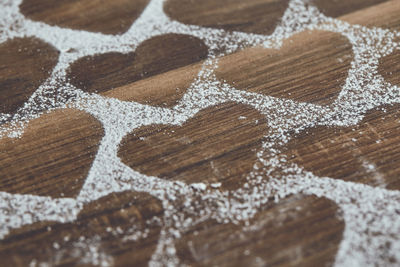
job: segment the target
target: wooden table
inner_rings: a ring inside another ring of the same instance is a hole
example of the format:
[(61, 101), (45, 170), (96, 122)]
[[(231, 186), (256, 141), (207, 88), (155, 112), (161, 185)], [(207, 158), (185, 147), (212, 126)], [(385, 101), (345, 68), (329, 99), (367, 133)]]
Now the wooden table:
[[(20, 21), (0, 20), (0, 58), (0, 135), (0, 192), (0, 224), (5, 225), (0, 231), (0, 266), (135, 266), (165, 264), (199, 266), (311, 266), (362, 264), (399, 265), (400, 219), (400, 123), (399, 100), (395, 96), (400, 84), (400, 0), (311, 0), (305, 6), (309, 21), (303, 23), (319, 27), (303, 28), (287, 24), (295, 19), (282, 17), (292, 7), (292, 14), (301, 13), (302, 2), (283, 0), (166, 0), (162, 8), (170, 19), (192, 27), (192, 34), (173, 24), (168, 32), (160, 26), (150, 29), (164, 34), (138, 40), (151, 31), (130, 31), (132, 23), (144, 22), (149, 0), (73, 0), (69, 1), (23, 0), (19, 7)], [(382, 195), (379, 206), (367, 210), (368, 194)], [(213, 37), (196, 35), (195, 30), (223, 29)], [(377, 232), (371, 226), (393, 219), (387, 231)], [(352, 207), (359, 208), (364, 219), (357, 218)], [(74, 36), (90, 36), (89, 40), (73, 40)], [(247, 33), (243, 40), (231, 32)], [(365, 230), (357, 230), (358, 222), (364, 222)], [(368, 85), (377, 79), (383, 87)], [(234, 51), (227, 45), (234, 43), (240, 48)], [(213, 72), (208, 76), (200, 73), (208, 68)], [(155, 10), (153, 21), (162, 21)], [(72, 209), (68, 210), (64, 200), (71, 201)], [(348, 199), (341, 195), (346, 189), (350, 194)], [(280, 26), (289, 33), (275, 31)], [(323, 181), (315, 188), (312, 181)], [(18, 23), (27, 29), (24, 35)], [(0, 0), (2, 6), (8, 6), (7, 1)], [(138, 29), (146, 24), (133, 24)], [(366, 59), (361, 64), (355, 57)], [(44, 211), (55, 207), (54, 213)], [(347, 85), (350, 93), (343, 93)], [(390, 211), (381, 207), (395, 207)]]

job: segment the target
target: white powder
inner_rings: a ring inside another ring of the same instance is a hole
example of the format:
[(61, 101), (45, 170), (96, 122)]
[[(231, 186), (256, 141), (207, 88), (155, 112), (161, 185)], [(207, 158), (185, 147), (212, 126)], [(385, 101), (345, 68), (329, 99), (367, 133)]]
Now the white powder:
[(193, 183), (189, 185), (191, 186), (189, 187), (193, 187), (192, 188), (197, 190), (202, 191), (206, 190), (207, 187), (206, 184), (202, 183)]
[[(105, 133), (85, 183), (78, 197), (55, 199), (39, 196), (12, 194), (0, 192), (0, 238), (4, 238), (11, 229), (36, 222), (48, 220), (63, 222), (73, 222), (84, 204), (113, 192), (131, 190), (148, 193), (163, 201), (164, 214), (159, 242), (150, 264), (154, 266), (179, 264), (173, 241), (190, 227), (209, 218), (213, 218), (222, 223), (248, 221), (271, 196), (277, 201), (291, 194), (300, 193), (325, 197), (335, 202), (341, 208), (340, 215), (345, 222), (345, 230), (335, 262), (335, 266), (372, 266), (377, 265), (396, 266), (400, 265), (400, 192), (328, 178), (318, 177), (298, 166), (288, 163), (280, 154), (279, 147), (290, 140), (289, 130), (296, 133), (317, 125), (352, 126), (359, 123), (366, 111), (384, 104), (400, 103), (400, 88), (387, 82), (377, 73), (378, 59), (400, 48), (400, 44), (394, 40), (400, 33), (378, 28), (367, 28), (326, 17), (306, 1), (292, 0), (273, 34), (268, 36), (235, 32), (228, 33), (223, 30), (184, 25), (167, 17), (163, 11), (163, 0), (152, 0), (140, 16), (126, 33), (116, 36), (62, 28), (32, 21), (21, 15), (18, 8), (20, 1), (2, 0), (0, 4), (0, 43), (15, 37), (35, 36), (51, 44), (61, 52), (59, 61), (50, 78), (36, 90), (32, 96), (16, 114), (0, 114), (0, 123), (11, 117), (11, 126), (0, 128), (0, 136), (18, 137), (23, 131), (23, 127), (32, 119), (39, 117), (43, 112), (68, 105), (90, 113), (102, 123)], [(258, 162), (244, 187), (233, 192), (221, 192), (215, 184), (208, 189), (204, 183), (187, 185), (182, 182), (165, 180), (141, 174), (123, 164), (117, 156), (118, 146), (125, 135), (140, 126), (158, 124), (180, 125), (203, 108), (229, 101), (247, 104), (264, 114), (273, 133), (258, 154)], [(320, 106), (241, 91), (215, 78), (214, 71), (218, 65), (218, 57), (248, 47), (259, 45), (269, 48), (279, 48), (285, 39), (303, 30), (321, 30), (335, 32), (347, 37), (353, 48), (354, 57), (345, 83), (336, 101), (330, 106)], [(108, 98), (95, 94), (88, 94), (66, 82), (65, 71), (72, 62), (84, 56), (110, 52), (130, 53), (142, 42), (154, 36), (168, 33), (178, 33), (196, 36), (205, 42), (209, 49), (209, 59), (205, 61), (197, 78), (174, 108), (162, 108)], [(99, 254), (99, 245), (82, 245), (82, 261), (103, 266), (112, 265), (112, 260), (107, 255)], [(132, 240), (144, 236), (144, 232), (128, 233)], [(285, 170), (277, 175), (279, 169)]]

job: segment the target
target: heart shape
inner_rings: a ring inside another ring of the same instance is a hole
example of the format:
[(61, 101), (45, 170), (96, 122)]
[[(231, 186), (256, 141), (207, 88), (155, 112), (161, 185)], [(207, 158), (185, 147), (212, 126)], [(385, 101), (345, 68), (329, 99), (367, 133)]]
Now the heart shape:
[(123, 100), (134, 101), (146, 104), (156, 105), (171, 106), (181, 99), (186, 90), (194, 80), (201, 68), (200, 64), (193, 64), (207, 58), (208, 52), (207, 46), (198, 38), (186, 35), (178, 34), (168, 34), (154, 37), (140, 44), (134, 52), (126, 54), (118, 53), (109, 53), (82, 58), (72, 64), (67, 72), (67, 76), (72, 84), (81, 89), (91, 93), (96, 92), (110, 97), (114, 97)]
[(32, 20), (44, 22), (50, 25), (55, 25), (63, 27), (94, 32), (100, 32), (106, 34), (121, 34), (127, 31), (135, 20), (139, 17), (150, 0), (115, 0), (111, 1), (93, 0), (62, 0), (58, 1), (46, 0), (24, 0), (20, 6), (21, 13)]
[(288, 0), (248, 0), (244, 1), (238, 0), (225, 0), (221, 1), (205, 0), (168, 0), (164, 6), (164, 11), (172, 18), (183, 23), (188, 24), (221, 29), (229, 31), (238, 31), (250, 33), (267, 34), (271, 34), (282, 17), (288, 6)]
[(122, 140), (118, 154), (122, 161), (133, 169), (147, 175), (155, 176), (166, 179), (180, 180), (189, 183), (205, 182), (210, 184), (221, 183), (221, 190), (231, 190), (239, 188), (246, 182), (246, 175), (251, 172), (256, 161), (256, 152), (260, 150), (263, 137), (267, 132), (266, 121), (263, 115), (246, 105), (230, 103), (201, 110), (197, 115), (190, 119), (181, 126), (152, 125), (147, 127), (143, 127), (134, 131)]
[(348, 181), (363, 183), (373, 186), (381, 186), (391, 189), (400, 189), (400, 146), (398, 138), (400, 131), (400, 118), (399, 105), (394, 105), (368, 111), (362, 122), (356, 126), (344, 128), (336, 127), (318, 127), (310, 129), (294, 137), (286, 146), (285, 150), (288, 160), (294, 162), (317, 175), (323, 177), (325, 176)]
[(247, 227), (243, 223), (238, 225), (230, 223), (226, 224), (220, 224), (211, 219), (190, 229), (176, 244), (178, 256), (183, 263), (192, 266), (232, 266), (232, 262), (236, 266), (325, 266), (334, 261), (341, 240), (344, 227), (344, 222), (338, 218), (337, 213), (339, 209), (335, 203), (325, 198), (319, 198), (312, 196), (295, 195), (282, 200), (278, 203), (270, 204), (251, 219)]
[[(39, 263), (44, 262), (52, 266), (80, 266), (84, 257), (97, 246), (99, 252), (113, 257), (114, 266), (146, 266), (156, 248), (162, 224), (156, 222), (162, 221), (163, 210), (161, 201), (145, 193), (137, 193), (129, 191), (113, 193), (85, 205), (83, 209), (79, 214), (77, 220), (72, 223), (41, 222), (15, 230), (0, 242), (0, 257), (2, 257), (4, 266), (28, 266), (34, 260)], [(20, 242), (22, 237), (25, 242)]]
[(96, 154), (100, 140), (103, 136), (103, 130), (101, 124), (90, 115), (81, 111), (69, 109), (57, 110), (44, 115), (30, 122), (24, 132), (21, 138), (17, 139), (4, 138), (0, 140), (0, 191), (23, 194), (29, 194), (55, 197), (75, 197), (80, 191)]
[(1, 44), (0, 45), (0, 113), (13, 113), (25, 103), (36, 89), (49, 77), (58, 60), (59, 52), (52, 46), (36, 38), (15, 38)]
[(284, 41), (283, 47), (278, 50), (255, 47), (221, 58), (216, 74), (219, 79), (227, 81), (237, 89), (255, 92), (276, 97), (291, 99), (296, 101), (313, 103), (321, 105), (328, 105), (335, 100), (346, 80), (353, 56), (352, 47), (347, 38), (337, 33), (320, 31), (306, 31), (295, 35)]

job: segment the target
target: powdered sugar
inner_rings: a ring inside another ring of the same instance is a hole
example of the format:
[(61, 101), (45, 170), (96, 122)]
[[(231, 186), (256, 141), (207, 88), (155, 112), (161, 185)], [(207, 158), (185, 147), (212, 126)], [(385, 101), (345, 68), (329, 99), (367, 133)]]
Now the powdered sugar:
[[(298, 133), (309, 127), (320, 125), (349, 126), (357, 124), (368, 110), (384, 104), (400, 103), (400, 89), (388, 83), (377, 72), (378, 60), (400, 46), (395, 40), (400, 33), (378, 28), (371, 29), (326, 17), (306, 1), (292, 0), (273, 34), (269, 36), (220, 30), (182, 24), (167, 17), (163, 11), (163, 0), (152, 0), (140, 16), (125, 34), (116, 36), (62, 28), (32, 21), (22, 16), (18, 9), (20, 1), (2, 1), (0, 8), (0, 43), (15, 37), (35, 36), (51, 44), (61, 52), (59, 61), (50, 78), (40, 86), (25, 105), (14, 115), (2, 114), (0, 120), (12, 117), (11, 126), (0, 127), (0, 135), (15, 137), (22, 133), (24, 125), (45, 111), (66, 106), (77, 108), (90, 113), (102, 123), (105, 133), (84, 186), (76, 199), (67, 198), (55, 199), (37, 196), (12, 194), (0, 192), (0, 238), (4, 238), (11, 229), (43, 220), (65, 222), (74, 221), (83, 205), (110, 193), (131, 190), (148, 193), (162, 200), (164, 211), (164, 218), (158, 246), (150, 263), (155, 266), (164, 264), (177, 265), (179, 261), (175, 253), (174, 241), (188, 228), (208, 218), (214, 218), (222, 223), (248, 221), (271, 196), (277, 201), (291, 194), (300, 193), (326, 197), (338, 204), (345, 223), (345, 231), (335, 262), (335, 266), (398, 265), (400, 261), (400, 192), (323, 177), (318, 177), (296, 165), (290, 164), (280, 154), (280, 149), (291, 137), (290, 132)], [(266, 117), (271, 134), (258, 153), (258, 160), (244, 187), (228, 194), (219, 190), (217, 185), (189, 184), (147, 176), (129, 168), (116, 155), (123, 136), (139, 127), (152, 124), (180, 125), (204, 108), (230, 101), (246, 104), (258, 110)], [(329, 106), (321, 106), (241, 91), (216, 78), (214, 71), (218, 66), (218, 57), (248, 47), (261, 45), (267, 48), (279, 48), (285, 39), (303, 30), (319, 30), (336, 32), (348, 38), (353, 47), (354, 56), (348, 76), (337, 100)], [(139, 44), (151, 37), (166, 33), (177, 33), (193, 35), (203, 40), (209, 49), (209, 58), (204, 63), (196, 79), (176, 106), (172, 108), (163, 108), (123, 101), (94, 94), (88, 94), (66, 82), (65, 71), (72, 62), (84, 56), (114, 51), (124, 53), (134, 51)], [(101, 265), (111, 264), (111, 260), (104, 256), (102, 262), (88, 252), (85, 261)], [(97, 246), (88, 249), (97, 250)]]

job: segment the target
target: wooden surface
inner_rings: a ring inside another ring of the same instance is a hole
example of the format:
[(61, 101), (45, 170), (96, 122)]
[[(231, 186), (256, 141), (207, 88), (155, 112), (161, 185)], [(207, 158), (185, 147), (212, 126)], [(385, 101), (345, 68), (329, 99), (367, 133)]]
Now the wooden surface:
[[(8, 171), (2, 172), (0, 190), (11, 193), (34, 194), (55, 197), (73, 197), (77, 196), (85, 180), (91, 164), (97, 152), (99, 142), (104, 134), (100, 123), (89, 115), (81, 111), (72, 110), (57, 110), (51, 114), (47, 114), (31, 122), (24, 134), (24, 138), (17, 139), (5, 138), (1, 139), (0, 169)], [(70, 132), (66, 132), (68, 128)]]
[[(177, 254), (182, 263), (195, 266), (325, 266), (333, 263), (345, 226), (336, 203), (322, 197), (294, 195), (276, 204), (272, 202), (261, 209), (251, 222), (257, 229), (245, 230), (244, 225), (222, 224), (210, 219), (187, 231), (176, 243)], [(221, 192), (239, 188), (244, 184), (244, 178), (253, 168), (257, 150), (269, 130), (262, 115), (248, 106), (230, 102), (200, 111), (181, 126), (153, 125), (137, 129), (123, 139), (118, 154), (123, 163), (144, 174), (171, 180), (190, 182), (222, 183)], [(161, 218), (164, 211), (159, 200), (145, 193), (124, 192), (111, 194), (85, 206), (74, 223), (42, 222), (16, 229), (0, 242), (0, 266), (28, 266), (33, 260), (57, 262), (64, 266), (79, 266), (82, 255), (72, 250), (62, 252), (62, 259), (55, 259), (60, 251), (56, 244), (61, 244), (63, 249), (71, 247), (83, 237), (87, 240), (98, 240), (102, 250), (113, 256), (116, 266), (145, 266), (155, 250), (161, 227), (156, 218)], [(0, 139), (0, 191), (58, 197), (77, 195), (87, 175), (104, 132), (100, 123), (94, 117), (72, 108), (52, 112), (30, 122), (20, 139)], [(305, 31), (285, 40), (281, 50), (250, 48), (222, 58), (216, 76), (241, 90), (321, 105), (329, 105), (335, 100), (346, 78), (353, 56), (352, 48), (348, 40), (340, 34), (317, 31)], [(184, 35), (170, 34), (153, 38), (143, 43), (131, 54), (110, 53), (82, 58), (72, 64), (66, 73), (69, 81), (83, 90), (123, 100), (165, 107), (170, 107), (177, 103), (196, 76), (208, 54), (207, 46), (199, 39)], [(400, 130), (398, 105), (372, 109), (359, 124), (352, 128), (315, 127), (296, 135), (282, 151), (290, 160), (318, 175), (400, 190)], [(164, 8), (169, 16), (185, 23), (255, 33), (270, 34), (286, 9), (288, 1), (268, 0), (195, 0), (170, 0)], [(29, 18), (62, 27), (114, 34), (122, 34), (142, 11), (148, 1), (75, 1), (23, 0), (20, 11)], [(14, 39), (0, 44), (0, 112), (13, 114), (48, 76), (58, 59), (58, 52), (42, 41), (28, 37)], [(353, 23), (400, 30), (400, 1), (364, 0), (345, 1), (313, 0), (314, 4), (328, 15)], [(400, 50), (380, 60), (378, 71), (389, 82), (400, 86)], [(133, 223), (140, 229), (150, 229), (147, 236), (123, 242), (123, 238), (134, 233)], [(121, 229), (124, 234), (106, 231), (108, 227)]]
[(55, 2), (46, 0), (28, 0), (21, 3), (20, 7), (21, 13), (30, 18), (36, 21), (42, 21), (47, 23), (53, 25), (75, 29), (79, 29), (96, 32), (100, 32), (108, 34), (121, 34), (128, 30), (131, 25), (140, 15), (148, 3), (148, 0), (122, 1), (115, 1), (105, 4), (100, 0), (93, 1), (87, 0), (76, 0), (70, 1), (64, 0)]
[(13, 113), (26, 102), (34, 91), (49, 77), (50, 73), (57, 63), (59, 52), (51, 46), (35, 38), (16, 38), (0, 45), (0, 86), (1, 90), (0, 99), (1, 103), (0, 112), (5, 113)]
[[(83, 57), (72, 64), (68, 71), (67, 77), (70, 79), (71, 83), (88, 92), (95, 92), (123, 100), (129, 100), (151, 105), (172, 106), (181, 98), (196, 76), (201, 66), (200, 64), (186, 69), (185, 67), (205, 59), (208, 54), (208, 50), (205, 44), (198, 38), (186, 35), (176, 34), (169, 34), (155, 37), (143, 42), (134, 52), (128, 54), (116, 53), (107, 53), (92, 57)], [(174, 77), (172, 79), (164, 76), (163, 83), (159, 83), (160, 77), (151, 85), (151, 79), (146, 79), (172, 70), (176, 70), (180, 72), (179, 79)], [(132, 90), (131, 86), (138, 86), (135, 82), (140, 80), (145, 83), (142, 90)], [(160, 84), (163, 86), (167, 85), (166, 91), (159, 88)], [(153, 89), (158, 91), (151, 92)], [(145, 90), (147, 92), (139, 92)]]

